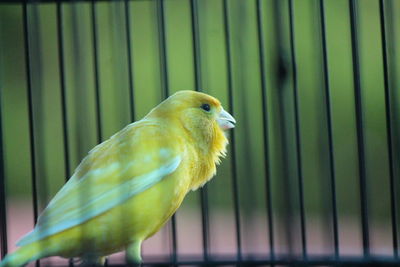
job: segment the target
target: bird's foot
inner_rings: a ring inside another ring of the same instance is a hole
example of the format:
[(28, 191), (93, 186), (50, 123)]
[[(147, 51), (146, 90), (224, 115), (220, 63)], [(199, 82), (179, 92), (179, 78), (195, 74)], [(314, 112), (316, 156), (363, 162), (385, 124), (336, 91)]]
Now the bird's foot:
[(126, 250), (126, 261), (129, 266), (135, 266), (133, 267), (141, 266), (142, 261), (141, 254), (141, 242), (135, 242), (128, 246), (128, 247)]
[(106, 259), (106, 257), (104, 256), (100, 257), (88, 257), (82, 258), (81, 263), (80, 261), (80, 266), (90, 267), (95, 266), (104, 266)]

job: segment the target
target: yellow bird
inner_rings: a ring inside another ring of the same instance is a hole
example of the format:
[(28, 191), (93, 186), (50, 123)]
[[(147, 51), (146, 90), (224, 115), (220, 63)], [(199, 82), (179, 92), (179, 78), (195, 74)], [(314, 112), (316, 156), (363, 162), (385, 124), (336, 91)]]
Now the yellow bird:
[(165, 100), (152, 110), (141, 120), (130, 124), (107, 140), (93, 148), (82, 161), (72, 176), (51, 201), (40, 216), (34, 229), (18, 241), (19, 250), (6, 256), (0, 264), (0, 267), (23, 265), (31, 261), (50, 256), (59, 256), (67, 258), (80, 257), (85, 262), (103, 264), (105, 256), (126, 249), (127, 261), (136, 263), (141, 262), (141, 243), (159, 230), (176, 211), (189, 191), (199, 189), (216, 174), (216, 165), (225, 154), (228, 141), (223, 131), (235, 127), (235, 119), (223, 109), (218, 100), (206, 94), (192, 91), (179, 91)]

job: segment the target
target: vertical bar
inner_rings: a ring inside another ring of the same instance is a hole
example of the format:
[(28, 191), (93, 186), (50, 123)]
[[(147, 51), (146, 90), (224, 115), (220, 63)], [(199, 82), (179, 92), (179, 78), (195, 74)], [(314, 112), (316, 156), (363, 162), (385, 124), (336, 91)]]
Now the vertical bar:
[(202, 86), (201, 66), (200, 45), (199, 21), (198, 14), (198, 9), (197, 0), (190, 0), (191, 18), (192, 33), (193, 43), (194, 66), (195, 73), (195, 89), (196, 91), (200, 91)]
[(83, 84), (87, 84), (87, 77), (91, 75), (83, 65), (87, 58), (86, 50), (81, 46), (82, 33), (85, 32), (82, 28), (81, 24), (84, 23), (83, 16), (81, 10), (83, 6), (76, 1), (72, 1), (67, 6), (71, 7), (71, 22), (72, 44), (73, 53), (70, 55), (73, 59), (72, 77), (71, 81), (73, 86), (72, 86), (75, 98), (72, 102), (73, 106), (77, 111), (73, 121), (74, 124), (72, 128), (77, 129), (72, 133), (74, 138), (78, 141), (76, 144), (76, 151), (75, 156), (79, 159), (84, 157), (87, 153), (87, 133), (86, 135), (87, 129), (81, 126), (85, 120), (93, 119), (84, 112), (87, 107), (88, 96), (89, 90), (80, 90), (79, 86)]
[(127, 58), (129, 77), (129, 87), (130, 107), (130, 111), (131, 121), (132, 123), (135, 119), (134, 97), (133, 75), (132, 53), (131, 52), (131, 34), (130, 21), (129, 0), (125, 0), (124, 2), (125, 6), (125, 21), (126, 25), (125, 30), (126, 28), (127, 48)]
[[(63, 134), (64, 156), (64, 167), (65, 181), (67, 182), (70, 177), (70, 164), (69, 147), (68, 129), (67, 108), (66, 95), (65, 82), (64, 55), (63, 32), (63, 28), (62, 19), (63, 21), (62, 12), (62, 6), (61, 2), (57, 2), (57, 32), (58, 52), (60, 71), (60, 77), (61, 99), (62, 116)], [(69, 266), (72, 267), (73, 265), (73, 259), (69, 259)]]
[(265, 158), (264, 160), (266, 183), (266, 194), (267, 216), (269, 232), (269, 237), (270, 255), (272, 262), (275, 256), (274, 247), (274, 234), (273, 219), (272, 204), (271, 187), (271, 183), (270, 178), (272, 177), (269, 162), (270, 162), (269, 155), (269, 129), (268, 122), (269, 124), (268, 115), (268, 100), (267, 87), (265, 75), (266, 71), (265, 57), (264, 42), (264, 38), (262, 28), (262, 4), (261, 0), (257, 0), (256, 10), (257, 14), (258, 47), (259, 51), (260, 67), (260, 71), (262, 98), (263, 122), (263, 137)]
[(98, 58), (97, 31), (96, 20), (97, 22), (96, 9), (96, 0), (92, 0), (91, 7), (92, 30), (93, 46), (93, 56), (95, 87), (95, 93), (96, 109), (97, 131), (97, 141), (99, 144), (102, 140), (102, 132), (101, 117), (100, 98), (99, 77), (98, 62)]
[(3, 120), (2, 113), (3, 115), (2, 108), (2, 93), (1, 95), (3, 89), (0, 83), (0, 231), (1, 253), (2, 260), (8, 252), (7, 230), (7, 226), (6, 195), (6, 188), (4, 164), (3, 136)]
[[(33, 113), (33, 103), (32, 84), (30, 55), (29, 34), (28, 10), (27, 2), (23, 2), (23, 23), (25, 56), (26, 66), (26, 71), (28, 102), (28, 112), (29, 128), (30, 146), (31, 168), (32, 194), (33, 210), (34, 220), (34, 224), (36, 224), (38, 217), (38, 209), (37, 188), (36, 165), (35, 146), (34, 127), (33, 122), (34, 118)], [(40, 266), (40, 261), (36, 261), (36, 267)]]
[(353, 69), (354, 88), (355, 100), (356, 121), (357, 135), (357, 144), (359, 160), (359, 175), (360, 191), (361, 213), (362, 235), (363, 252), (364, 256), (369, 256), (370, 251), (369, 244), (368, 215), (367, 190), (366, 180), (365, 159), (363, 124), (362, 103), (359, 60), (358, 43), (357, 22), (356, 1), (352, 0), (349, 0), (349, 6), (350, 18), (352, 51)]
[(332, 212), (333, 229), (334, 245), (335, 258), (337, 259), (339, 255), (338, 223), (337, 212), (336, 189), (336, 179), (334, 163), (334, 155), (333, 136), (332, 117), (332, 113), (331, 100), (329, 79), (328, 60), (327, 52), (326, 31), (324, 1), (320, 0), (320, 6), (321, 33), (322, 41), (323, 63), (323, 75), (325, 94), (325, 100), (327, 116), (328, 139), (329, 153), (329, 164), (330, 176), (331, 190)]
[(205, 261), (208, 261), (209, 247), (209, 221), (208, 200), (208, 194), (207, 185), (204, 185), (200, 190), (200, 197), (201, 209), (202, 229), (203, 249), (203, 257)]
[[(35, 134), (35, 141), (36, 167), (36, 172), (38, 187), (38, 203), (45, 203), (48, 201), (47, 179), (46, 177), (45, 164), (46, 153), (45, 148), (47, 146), (44, 134), (44, 116), (45, 112), (44, 105), (44, 95), (42, 71), (43, 71), (43, 63), (41, 35), (40, 10), (40, 6), (35, 4), (30, 6), (29, 30), (30, 38), (29, 42), (30, 48), (31, 76), (32, 80), (31, 81), (32, 95), (33, 99), (32, 101), (34, 110), (33, 111), (33, 115), (34, 117), (33, 122)], [(39, 204), (39, 214), (41, 208)]]
[[(194, 66), (195, 88), (196, 91), (201, 91), (202, 89), (201, 61), (200, 40), (198, 9), (197, 0), (190, 0), (191, 18), (192, 33), (193, 43)], [(201, 208), (202, 228), (203, 250), (203, 257), (206, 262), (208, 260), (209, 246), (209, 222), (208, 199), (208, 194), (207, 185), (203, 186), (205, 187), (200, 188), (200, 202)]]
[[(240, 212), (239, 201), (237, 176), (236, 161), (235, 138), (234, 130), (230, 132), (231, 146), (231, 155), (232, 175), (233, 193), (234, 207), (235, 221), (236, 231), (237, 253), (237, 258), (239, 262), (242, 260), (242, 251), (240, 217)], [(228, 7), (228, 1), (224, 0), (223, 3), (224, 32), (226, 45), (226, 57), (228, 69), (227, 73), (228, 79), (228, 92), (229, 112), (234, 116), (234, 105), (232, 87), (233, 83), (232, 70), (231, 49), (230, 44), (230, 33)]]
[(291, 224), (293, 220), (293, 199), (290, 188), (290, 175), (288, 169), (283, 163), (289, 162), (289, 158), (288, 143), (286, 135), (287, 131), (286, 121), (285, 120), (287, 111), (284, 105), (284, 100), (285, 82), (288, 78), (288, 65), (285, 56), (285, 51), (283, 45), (284, 42), (283, 33), (284, 32), (282, 18), (281, 20), (282, 13), (281, 9), (282, 0), (273, 0), (274, 17), (275, 21), (274, 26), (274, 31), (276, 42), (277, 57), (276, 60), (275, 75), (277, 76), (277, 80), (276, 84), (278, 97), (279, 122), (279, 131), (282, 136), (280, 139), (280, 144), (282, 151), (280, 159), (281, 163), (282, 179), (282, 186), (288, 194), (285, 196), (281, 193), (282, 196), (280, 200), (283, 204), (282, 210), (284, 219), (283, 224), (284, 224), (286, 244), (288, 247), (288, 254), (292, 256), (293, 250), (293, 230)]
[(169, 95), (169, 81), (168, 77), (167, 60), (166, 44), (165, 27), (165, 17), (164, 4), (164, 0), (157, 0), (158, 25), (159, 35), (160, 60), (161, 74), (162, 87), (163, 93), (163, 98), (167, 98)]
[(295, 125), (296, 147), (296, 153), (298, 172), (299, 199), (300, 211), (300, 220), (301, 234), (302, 250), (303, 258), (307, 258), (307, 244), (306, 235), (305, 216), (304, 203), (303, 180), (302, 170), (301, 149), (301, 141), (300, 134), (299, 115), (298, 95), (297, 72), (297, 67), (296, 62), (294, 33), (293, 2), (292, 0), (289, 0), (289, 16), (290, 38), (290, 44), (292, 64), (292, 72), (294, 99)]
[[(2, 62), (2, 51), (0, 51), (0, 236), (1, 248), (0, 255), (2, 260), (8, 252), (8, 247), (7, 224), (7, 211), (6, 198), (7, 200), (6, 193), (6, 181), (4, 163), (3, 135), (3, 120), (2, 97), (3, 87), (1, 82), (2, 80), (2, 68), (1, 70), (2, 65), (1, 60)], [(0, 40), (2, 37), (0, 31)]]
[[(161, 77), (161, 83), (163, 94), (163, 98), (167, 98), (169, 95), (169, 85), (167, 63), (166, 41), (165, 28), (165, 19), (164, 0), (159, 0), (156, 2), (157, 6), (159, 38), (160, 59)], [(171, 260), (176, 266), (177, 258), (177, 228), (176, 217), (174, 214), (171, 219), (172, 246)]]
[[(101, 113), (100, 87), (99, 80), (99, 76), (98, 55), (99, 57), (98, 51), (98, 47), (97, 40), (98, 42), (97, 29), (97, 19), (96, 4), (96, 0), (92, 0), (91, 5), (91, 11), (92, 31), (93, 53), (94, 78), (95, 86), (95, 95), (96, 111), (97, 133), (97, 144), (101, 143), (103, 140), (102, 132)], [(84, 194), (80, 198), (85, 199)], [(108, 261), (106, 257), (106, 262), (108, 265)]]
[(29, 121), (29, 128), (30, 146), (31, 166), (32, 186), (33, 196), (32, 194), (33, 199), (33, 203), (34, 223), (36, 224), (38, 216), (38, 202), (37, 197), (36, 168), (35, 145), (34, 139), (33, 112), (33, 104), (31, 78), (30, 48), (29, 47), (29, 29), (27, 5), (28, 5), (25, 1), (23, 4), (23, 12), (24, 34), (24, 39), (25, 55), (26, 65), (27, 85)]
[(390, 194), (391, 210), (392, 230), (393, 252), (395, 257), (398, 258), (398, 248), (397, 225), (397, 214), (396, 199), (395, 180), (394, 175), (393, 152), (393, 147), (392, 124), (391, 126), (392, 120), (390, 94), (389, 76), (388, 63), (388, 50), (386, 34), (385, 19), (385, 10), (384, 1), (380, 0), (379, 3), (380, 15), (381, 37), (382, 46), (383, 64), (384, 79), (385, 95), (385, 102), (387, 141), (388, 150), (390, 183)]
[(69, 148), (68, 127), (66, 93), (65, 82), (64, 47), (63, 41), (62, 6), (61, 2), (57, 2), (57, 15), (58, 45), (58, 50), (60, 73), (61, 100), (62, 113), (63, 133), (64, 151), (65, 171), (66, 181), (68, 181), (70, 174), (70, 167)]

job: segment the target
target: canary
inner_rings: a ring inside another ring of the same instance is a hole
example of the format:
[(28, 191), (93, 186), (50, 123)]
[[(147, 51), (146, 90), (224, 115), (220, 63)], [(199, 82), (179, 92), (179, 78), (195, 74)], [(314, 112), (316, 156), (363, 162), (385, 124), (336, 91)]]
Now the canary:
[(100, 264), (104, 262), (105, 256), (125, 249), (127, 261), (137, 263), (141, 262), (141, 243), (157, 232), (177, 210), (187, 193), (202, 186), (216, 174), (216, 166), (225, 155), (228, 141), (224, 131), (235, 126), (235, 119), (225, 111), (217, 99), (204, 93), (192, 91), (179, 91), (162, 102), (148, 113), (144, 118), (127, 126), (107, 140), (93, 148), (79, 165), (72, 176), (50, 202), (39, 217), (36, 225), (33, 230), (17, 242), (19, 249), (5, 257), (0, 266), (21, 266), (31, 261), (50, 256), (59, 256), (67, 258), (79, 257), (84, 262)]

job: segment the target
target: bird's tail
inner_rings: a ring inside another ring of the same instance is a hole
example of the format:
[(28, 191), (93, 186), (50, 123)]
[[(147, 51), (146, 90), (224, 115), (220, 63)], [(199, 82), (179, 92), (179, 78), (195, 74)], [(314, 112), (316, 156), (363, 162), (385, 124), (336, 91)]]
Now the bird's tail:
[(19, 248), (19, 249), (12, 253), (7, 255), (4, 258), (0, 263), (0, 267), (12, 267), (23, 266), (29, 262), (32, 261), (48, 256), (48, 253), (44, 252), (45, 250), (36, 243), (33, 243), (26, 245)]

